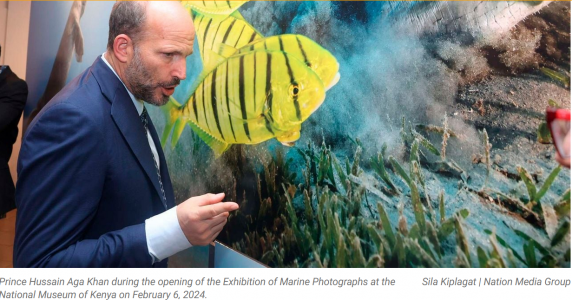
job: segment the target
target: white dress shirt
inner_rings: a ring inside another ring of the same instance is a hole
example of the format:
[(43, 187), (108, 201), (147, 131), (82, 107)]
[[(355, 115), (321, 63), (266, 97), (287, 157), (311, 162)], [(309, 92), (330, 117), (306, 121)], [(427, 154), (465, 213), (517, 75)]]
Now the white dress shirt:
[[(192, 246), (185, 236), (178, 222), (175, 206), (165, 212), (152, 217), (145, 221), (145, 229), (148, 248), (149, 253), (153, 259), (153, 263), (160, 261), (172, 255), (188, 248)], [(160, 169), (160, 162), (156, 146), (148, 130), (147, 137), (154, 159), (157, 165)], [(141, 115), (144, 105), (143, 101), (136, 99), (132, 93), (125, 87), (139, 115)], [(125, 86), (121, 79), (105, 58), (105, 53), (100, 57), (123, 84)]]

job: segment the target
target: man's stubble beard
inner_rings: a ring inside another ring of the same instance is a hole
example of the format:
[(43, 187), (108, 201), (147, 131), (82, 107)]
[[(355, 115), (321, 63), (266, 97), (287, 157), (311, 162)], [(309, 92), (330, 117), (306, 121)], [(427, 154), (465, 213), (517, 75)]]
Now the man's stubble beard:
[(139, 49), (135, 46), (133, 59), (127, 67), (125, 73), (126, 79), (131, 88), (131, 91), (135, 98), (156, 106), (161, 106), (166, 104), (169, 100), (169, 96), (161, 94), (161, 96), (157, 98), (155, 95), (156, 88), (160, 87), (178, 85), (180, 81), (178, 78), (173, 78), (172, 82), (164, 83), (153, 82), (153, 77), (142, 59)]

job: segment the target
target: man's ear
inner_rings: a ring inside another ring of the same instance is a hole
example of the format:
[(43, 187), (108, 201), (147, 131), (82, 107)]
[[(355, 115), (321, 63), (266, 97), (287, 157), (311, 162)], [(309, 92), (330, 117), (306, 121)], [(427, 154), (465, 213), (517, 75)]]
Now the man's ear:
[(124, 34), (119, 34), (114, 40), (113, 49), (115, 57), (122, 63), (126, 63), (132, 59), (134, 52), (133, 43), (130, 37)]

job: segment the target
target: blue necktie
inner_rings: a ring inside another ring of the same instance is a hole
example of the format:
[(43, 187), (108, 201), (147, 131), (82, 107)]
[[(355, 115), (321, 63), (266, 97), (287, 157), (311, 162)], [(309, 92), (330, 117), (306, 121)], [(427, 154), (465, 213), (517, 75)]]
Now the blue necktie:
[[(162, 200), (163, 204), (165, 207), (166, 210), (167, 208), (167, 203), (163, 185), (161, 177), (160, 170), (158, 166), (157, 162), (153, 157), (153, 160), (157, 173), (159, 183), (162, 194)], [(147, 137), (148, 131), (148, 114), (146, 108), (144, 107), (140, 117), (144, 127), (146, 135)]]

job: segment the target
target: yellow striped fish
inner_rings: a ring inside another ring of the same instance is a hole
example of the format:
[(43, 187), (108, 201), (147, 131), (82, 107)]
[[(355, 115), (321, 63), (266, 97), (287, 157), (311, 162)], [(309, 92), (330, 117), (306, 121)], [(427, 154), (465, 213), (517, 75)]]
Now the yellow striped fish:
[(202, 12), (203, 13), (221, 15), (228, 15), (234, 12), (241, 6), (248, 1), (181, 1), (184, 7), (190, 10), (191, 9)]
[(302, 35), (287, 34), (269, 37), (265, 38), (255, 29), (236, 11), (228, 16), (216, 16), (203, 14), (199, 12), (192, 12), (201, 56), (205, 65), (204, 70), (208, 70), (222, 60), (238, 53), (243, 53), (261, 49), (282, 51), (291, 54), (308, 65), (322, 80), (327, 91), (339, 81), (339, 65), (335, 57), (328, 51), (312, 40)]
[(339, 68), (339, 64), (334, 56), (327, 50), (312, 40), (302, 35), (292, 34), (283, 34), (269, 37), (258, 40), (238, 49), (238, 53), (245, 53), (251, 51), (263, 49), (268, 50), (279, 50), (287, 53), (302, 61), (319, 76), (327, 90), (334, 86), (340, 80)]
[(292, 145), (300, 136), (301, 124), (323, 103), (325, 96), (324, 86), (317, 74), (307, 67), (305, 63), (299, 60), (292, 55), (281, 51), (252, 51), (233, 56), (223, 61), (204, 77), (187, 102), (182, 106), (172, 99), (163, 109), (167, 116), (167, 125), (161, 141), (164, 144), (174, 124), (175, 128), (171, 141), (172, 146), (176, 145), (185, 125), (189, 124), (198, 135), (213, 149), (217, 158), (232, 144), (256, 144), (274, 138), (286, 145)]

